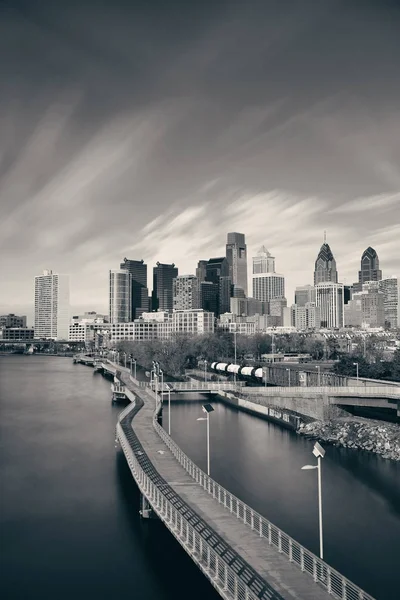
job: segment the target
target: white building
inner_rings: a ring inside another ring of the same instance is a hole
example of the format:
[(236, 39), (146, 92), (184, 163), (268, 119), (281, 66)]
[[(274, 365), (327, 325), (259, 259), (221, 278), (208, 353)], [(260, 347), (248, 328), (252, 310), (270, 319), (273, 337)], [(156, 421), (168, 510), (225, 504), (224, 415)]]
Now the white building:
[(284, 276), (276, 273), (262, 273), (258, 274), (253, 274), (252, 277), (253, 292), (252, 297), (263, 302), (267, 302), (274, 298), (285, 296), (285, 283)]
[(174, 311), (172, 314), (172, 331), (175, 333), (186, 333), (195, 335), (213, 333), (214, 331), (214, 313), (199, 309), (197, 310), (184, 310)]
[(379, 289), (384, 293), (384, 308), (385, 326), (391, 329), (400, 328), (400, 279), (394, 276), (380, 281), (379, 282)]
[(258, 252), (256, 257), (252, 257), (252, 263), (253, 267), (252, 272), (254, 274), (271, 273), (275, 273), (275, 259), (266, 248), (265, 246), (262, 246)]
[(115, 323), (111, 325), (110, 341), (113, 343), (120, 341), (146, 341), (158, 338), (158, 323), (155, 321), (146, 321), (139, 319), (133, 322)]
[(35, 277), (35, 306), (34, 327), (36, 339), (68, 340), (70, 302), (69, 287), (69, 275), (54, 274), (51, 270), (45, 270), (42, 275)]
[(189, 310), (198, 309), (200, 305), (199, 282), (198, 278), (194, 275), (181, 275), (173, 279), (173, 310)]
[(131, 322), (131, 275), (128, 270), (120, 269), (109, 270), (109, 310), (110, 322), (112, 323)]
[(316, 285), (316, 305), (320, 311), (321, 327), (329, 329), (344, 327), (344, 288), (343, 284), (326, 281), (325, 282), (321, 282)]

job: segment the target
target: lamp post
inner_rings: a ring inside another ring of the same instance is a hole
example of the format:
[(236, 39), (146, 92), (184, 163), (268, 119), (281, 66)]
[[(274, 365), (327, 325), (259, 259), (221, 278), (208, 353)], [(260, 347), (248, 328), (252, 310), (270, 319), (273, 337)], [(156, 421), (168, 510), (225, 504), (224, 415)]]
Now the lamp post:
[[(235, 325), (235, 331), (233, 332), (234, 338), (234, 362), (235, 366), (237, 362), (237, 337), (236, 339), (237, 334), (236, 327), (236, 323)], [(234, 374), (234, 384), (236, 388), (236, 371)]]
[(321, 460), (325, 455), (325, 451), (320, 444), (316, 442), (313, 449), (313, 453), (316, 458), (317, 456), (317, 465), (306, 465), (300, 468), (303, 470), (307, 470), (318, 469), (318, 496), (319, 518), (319, 531), (320, 553), (320, 558), (323, 559), (323, 535), (322, 512), (322, 483)]
[(202, 407), (203, 412), (206, 413), (206, 417), (201, 417), (197, 418), (197, 421), (207, 421), (207, 475), (210, 476), (210, 435), (209, 418), (209, 414), (215, 410), (211, 404), (203, 404)]
[(286, 368), (286, 371), (288, 372), (288, 376), (289, 382), (288, 380), (289, 386), (290, 388), (291, 384), (291, 372), (290, 368)]
[(171, 435), (171, 391), (172, 387), (168, 384), (166, 384), (166, 385), (168, 392), (168, 435)]
[(131, 358), (131, 373), (132, 371), (132, 362), (134, 365), (134, 377), (136, 380), (137, 376), (137, 360), (133, 358)]
[(207, 360), (205, 360), (204, 363), (204, 382), (208, 381), (207, 380)]
[(316, 368), (317, 368), (318, 376), (318, 386), (319, 388), (321, 383), (320, 374), (320, 365), (317, 365)]
[(359, 364), (358, 362), (354, 362), (353, 365), (356, 366), (356, 377), (358, 383), (359, 380)]
[(127, 365), (127, 354), (128, 353), (124, 352), (124, 357), (125, 369)]

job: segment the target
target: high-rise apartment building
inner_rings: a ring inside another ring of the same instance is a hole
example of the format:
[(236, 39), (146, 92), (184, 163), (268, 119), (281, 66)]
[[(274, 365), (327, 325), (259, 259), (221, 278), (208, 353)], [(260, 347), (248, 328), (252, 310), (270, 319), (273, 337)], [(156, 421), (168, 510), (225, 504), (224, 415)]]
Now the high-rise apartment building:
[(314, 280), (314, 285), (319, 283), (326, 282), (338, 283), (338, 273), (336, 267), (336, 262), (329, 246), (325, 241), (320, 249), (315, 263)]
[(120, 323), (132, 321), (132, 305), (131, 294), (132, 290), (131, 275), (127, 269), (115, 269), (109, 271), (109, 311), (110, 323)]
[(173, 310), (173, 279), (178, 277), (178, 269), (174, 263), (170, 264), (165, 264), (157, 262), (155, 267), (153, 269), (153, 280), (152, 303), (152, 311), (163, 310)]
[(247, 291), (248, 287), (247, 280), (247, 249), (245, 241), (245, 235), (241, 233), (233, 232), (227, 234), (226, 256), (229, 266), (229, 272), (228, 274), (231, 278), (233, 284), (242, 288), (247, 296)]
[(193, 275), (181, 275), (173, 279), (173, 310), (189, 310), (198, 309), (200, 306), (200, 297), (199, 282), (197, 277)]
[(68, 275), (55, 274), (50, 270), (45, 270), (42, 275), (35, 277), (35, 306), (34, 327), (36, 339), (68, 340), (69, 328), (69, 312), (70, 308), (69, 279)]
[(295, 305), (299, 307), (305, 307), (307, 304), (316, 302), (316, 294), (315, 287), (311, 285), (305, 285), (296, 287), (295, 292)]
[(321, 325), (320, 314), (320, 310), (314, 302), (309, 302), (304, 305), (292, 305), (291, 310), (292, 314), (291, 323), (296, 329), (301, 330), (319, 329)]
[(321, 282), (316, 285), (316, 305), (320, 311), (321, 327), (330, 329), (333, 328), (340, 328), (344, 326), (344, 291), (343, 284), (326, 281), (325, 282)]
[(385, 323), (384, 302), (384, 296), (383, 292), (379, 290), (379, 282), (375, 281), (370, 281), (363, 284), (363, 289), (361, 295), (362, 323), (363, 327), (377, 328), (384, 327)]
[(256, 257), (252, 257), (252, 274), (269, 273), (275, 273), (275, 259), (267, 249), (264, 245), (263, 245), (258, 252)]
[(382, 292), (384, 296), (384, 306), (385, 328), (392, 329), (400, 328), (400, 278), (394, 277), (384, 279), (379, 282), (379, 288)]
[(148, 295), (147, 278), (147, 264), (144, 263), (144, 260), (133, 260), (124, 258), (124, 260), (120, 265), (120, 269), (127, 270), (131, 276), (131, 316), (132, 320), (138, 318), (143, 312), (147, 312), (149, 309)]

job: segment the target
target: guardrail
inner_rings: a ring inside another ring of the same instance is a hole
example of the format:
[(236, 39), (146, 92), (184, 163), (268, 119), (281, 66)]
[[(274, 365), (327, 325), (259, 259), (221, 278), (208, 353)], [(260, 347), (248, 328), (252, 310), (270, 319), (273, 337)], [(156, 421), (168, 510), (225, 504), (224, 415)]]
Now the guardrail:
[(278, 393), (299, 394), (304, 394), (308, 395), (315, 394), (346, 396), (383, 396), (400, 397), (400, 387), (398, 388), (394, 386), (366, 387), (351, 386), (335, 387), (331, 386), (311, 387), (260, 387), (246, 387), (245, 392), (248, 395), (257, 394), (261, 394), (265, 396), (273, 396)]
[(201, 570), (207, 577), (225, 600), (233, 599), (238, 600), (255, 600), (271, 598), (279, 599), (280, 595), (264, 592), (261, 587), (260, 593), (256, 594), (251, 590), (235, 572), (215, 551), (195, 528), (172, 503), (168, 500), (167, 495), (163, 492), (164, 486), (158, 487), (144, 471), (134, 453), (127, 439), (120, 422), (123, 418), (127, 417), (130, 411), (134, 409), (134, 405), (130, 404), (119, 416), (116, 431), (117, 438), (120, 443), (133, 476), (141, 492), (148, 500), (153, 510), (170, 531)]
[(284, 555), (302, 571), (312, 576), (315, 582), (319, 583), (335, 598), (339, 600), (375, 600), (371, 596), (327, 564), (265, 518), (217, 483), (196, 465), (179, 447), (155, 419), (153, 425), (156, 431), (178, 461), (192, 478), (231, 513), (257, 533), (261, 537), (267, 538), (269, 544), (276, 547), (278, 551)]
[[(242, 386), (235, 387), (235, 385), (231, 383), (205, 382), (196, 382), (191, 381), (187, 382), (172, 382), (164, 383), (162, 387), (159, 381), (158, 384), (158, 391), (168, 391), (168, 387), (174, 388), (171, 391), (177, 390), (175, 391), (205, 390), (209, 391), (228, 390), (241, 389)], [(154, 389), (155, 385), (154, 383), (146, 384)]]

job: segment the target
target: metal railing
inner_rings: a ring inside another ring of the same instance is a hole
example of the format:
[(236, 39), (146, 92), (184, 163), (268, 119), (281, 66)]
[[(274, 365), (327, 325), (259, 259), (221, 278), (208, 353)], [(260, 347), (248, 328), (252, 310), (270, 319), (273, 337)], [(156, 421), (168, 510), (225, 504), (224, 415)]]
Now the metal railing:
[(299, 569), (313, 577), (314, 581), (319, 583), (335, 598), (342, 600), (375, 600), (371, 596), (327, 564), (265, 518), (213, 480), (192, 461), (179, 447), (159, 424), (155, 418), (152, 423), (156, 431), (178, 461), (192, 478), (217, 501), (221, 504), (232, 514), (254, 531), (256, 535), (263, 537), (291, 562), (296, 565)]
[(266, 396), (273, 396), (279, 393), (314, 395), (320, 394), (336, 396), (371, 396), (378, 397), (383, 396), (398, 397), (400, 400), (400, 389), (393, 386), (387, 386), (365, 387), (357, 386), (335, 387), (331, 386), (311, 387), (260, 387), (246, 387), (245, 392), (248, 395), (256, 394)]
[(117, 437), (120, 443), (133, 476), (142, 494), (146, 497), (155, 513), (167, 527), (197, 565), (208, 578), (224, 599), (229, 600), (259, 600), (259, 598), (272, 598), (279, 599), (280, 595), (268, 593), (255, 594), (213, 548), (207, 542), (201, 535), (168, 499), (161, 489), (151, 479), (142, 468), (131, 447), (121, 426), (120, 421), (127, 416), (135, 406), (131, 404), (121, 412), (117, 426)]
[[(232, 383), (228, 383), (208, 382), (200, 382), (189, 381), (187, 382), (174, 382), (164, 383), (162, 387), (160, 382), (158, 382), (158, 390), (168, 391), (168, 386), (172, 387), (172, 391), (177, 390), (175, 391), (205, 390), (209, 391), (228, 390), (233, 390), (238, 389), (242, 386), (236, 386)], [(146, 385), (148, 385), (154, 389), (155, 385), (154, 383), (150, 384), (150, 383)]]

